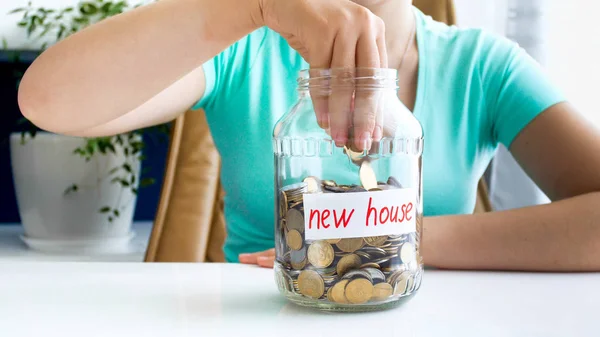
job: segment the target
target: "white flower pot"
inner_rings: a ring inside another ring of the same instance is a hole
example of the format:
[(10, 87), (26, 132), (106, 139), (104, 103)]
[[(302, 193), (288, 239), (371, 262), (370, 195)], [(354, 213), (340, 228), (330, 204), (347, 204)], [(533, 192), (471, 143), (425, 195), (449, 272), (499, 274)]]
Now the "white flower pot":
[[(111, 174), (110, 170), (114, 167), (123, 165), (126, 159), (122, 147), (116, 147), (116, 154), (95, 154), (88, 162), (82, 157), (73, 153), (75, 149), (85, 144), (85, 139), (46, 133), (38, 133), (33, 139), (29, 137), (22, 143), (20, 133), (13, 133), (10, 140), (11, 160), (19, 212), (24, 230), (23, 241), (32, 249), (48, 252), (103, 254), (127, 252), (129, 248), (129, 242), (133, 235), (131, 228), (137, 197), (131, 190), (111, 181), (113, 177), (124, 174), (118, 171)], [(105, 206), (118, 210), (119, 216), (112, 216), (112, 221), (108, 221), (111, 213), (101, 213), (100, 209)], [(139, 177), (140, 161), (135, 159), (128, 159), (133, 172)], [(65, 192), (67, 188), (75, 183), (78, 187), (77, 191)], [(140, 181), (136, 177), (135, 186)]]

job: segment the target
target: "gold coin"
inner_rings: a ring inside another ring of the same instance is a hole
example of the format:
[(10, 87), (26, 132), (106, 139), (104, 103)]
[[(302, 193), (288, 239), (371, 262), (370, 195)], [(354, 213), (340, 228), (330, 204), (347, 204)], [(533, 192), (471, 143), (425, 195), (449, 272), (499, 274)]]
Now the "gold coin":
[(356, 164), (360, 164), (361, 158), (361, 157), (363, 154), (363, 152), (354, 151), (350, 149), (346, 146), (344, 146), (344, 151), (352, 162)]
[(374, 268), (379, 269), (381, 268), (380, 265), (372, 262), (368, 262), (370, 263), (367, 263), (360, 265), (359, 269), (368, 268)]
[(304, 219), (303, 214), (299, 211), (295, 209), (290, 209), (287, 211), (286, 218), (286, 225), (289, 231), (290, 230), (296, 230), (301, 233), (305, 232), (304, 231)]
[(322, 184), (326, 186), (333, 187), (337, 186), (337, 185), (334, 181), (330, 180), (325, 180), (321, 182), (323, 183)]
[(324, 241), (316, 241), (311, 244), (308, 249), (307, 253), (309, 262), (314, 266), (318, 268), (325, 268), (331, 265), (334, 259), (334, 251), (332, 246), (328, 243)]
[(332, 297), (332, 291), (333, 287), (329, 287), (329, 289), (327, 291), (326, 296), (328, 301), (330, 302), (334, 302), (333, 298)]
[(312, 176), (308, 176), (310, 177), (306, 177), (303, 181), (307, 184), (307, 192), (310, 193), (315, 193), (320, 192), (321, 188), (320, 189), (321, 183), (321, 182), (319, 178)]
[(359, 173), (360, 181), (363, 187), (368, 190), (375, 188), (377, 188), (377, 181), (375, 173), (371, 166), (370, 162), (368, 161), (363, 161), (359, 170)]
[(382, 245), (387, 241), (388, 237), (389, 236), (374, 236), (370, 237), (365, 237), (364, 240), (367, 244), (374, 247), (378, 247)]
[(327, 243), (334, 245), (332, 244), (336, 244), (342, 239), (337, 238), (339, 239), (327, 239), (324, 241), (329, 242)]
[(302, 248), (303, 244), (302, 235), (296, 230), (290, 230), (286, 235), (286, 242), (289, 247), (293, 250), (299, 250)]
[(300, 293), (306, 296), (317, 299), (323, 295), (324, 291), (324, 281), (316, 271), (308, 270), (303, 270), (298, 277), (298, 289)]
[(361, 279), (356, 279), (349, 282), (345, 289), (345, 295), (348, 301), (353, 304), (360, 304), (368, 302), (371, 298), (373, 294), (373, 285), (367, 279), (359, 278)]
[(362, 262), (361, 258), (358, 255), (354, 254), (349, 254), (340, 259), (336, 267), (337, 274), (341, 277), (342, 276), (349, 270), (359, 268)]
[(283, 192), (284, 191), (280, 192), (280, 217), (283, 218), (286, 216), (288, 207), (287, 197), (285, 193)]
[(343, 239), (335, 245), (344, 252), (354, 252), (363, 247), (363, 238), (346, 238), (348, 239)]
[(389, 283), (381, 282), (383, 283), (379, 283), (374, 286), (372, 300), (379, 301), (381, 301), (386, 299), (393, 295), (393, 288)]
[(345, 288), (349, 280), (342, 280), (338, 282), (331, 288), (332, 290), (331, 296), (334, 303), (346, 304), (349, 302), (348, 301), (345, 296)]
[(378, 187), (375, 188), (372, 188), (367, 191), (371, 192), (378, 191), (382, 191), (384, 190)]

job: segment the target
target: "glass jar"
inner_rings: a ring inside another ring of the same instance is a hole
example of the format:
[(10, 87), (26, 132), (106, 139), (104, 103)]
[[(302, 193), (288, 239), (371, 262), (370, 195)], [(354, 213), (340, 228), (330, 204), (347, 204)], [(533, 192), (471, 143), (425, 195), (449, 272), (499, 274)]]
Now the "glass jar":
[[(422, 169), (423, 131), (420, 123), (397, 97), (397, 72), (393, 69), (369, 68), (348, 69), (314, 69), (301, 71), (298, 81), (299, 100), (277, 123), (273, 132), (276, 201), (275, 244), (276, 250), (275, 273), (278, 288), (285, 297), (296, 304), (332, 311), (368, 311), (395, 307), (413, 296), (420, 288), (423, 271), (419, 250), (422, 222)], [(365, 125), (374, 131), (369, 139), (353, 137)], [(346, 137), (339, 137), (339, 129), (345, 130)], [(370, 120), (371, 124), (358, 124)]]

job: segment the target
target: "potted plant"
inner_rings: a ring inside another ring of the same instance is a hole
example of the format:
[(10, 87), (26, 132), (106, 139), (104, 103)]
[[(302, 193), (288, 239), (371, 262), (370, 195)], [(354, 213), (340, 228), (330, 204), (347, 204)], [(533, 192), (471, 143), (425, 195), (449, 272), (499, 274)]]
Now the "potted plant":
[[(38, 130), (25, 119), (28, 131), (11, 134), (10, 145), (11, 160), (19, 212), (24, 229), (23, 241), (31, 248), (46, 251), (71, 252), (114, 253), (126, 250), (133, 234), (131, 228), (139, 187), (153, 182), (148, 179), (140, 179), (142, 155), (144, 146), (142, 135), (150, 129), (134, 131), (109, 137), (87, 138), (64, 136)], [(27, 32), (28, 38), (43, 41), (42, 50), (48, 45), (60, 40), (91, 24), (120, 13), (132, 7), (125, 1), (90, 0), (80, 2), (76, 5), (59, 9), (29, 6), (15, 9), (9, 13), (22, 16), (17, 25)], [(168, 129), (167, 124), (152, 128), (164, 132)]]

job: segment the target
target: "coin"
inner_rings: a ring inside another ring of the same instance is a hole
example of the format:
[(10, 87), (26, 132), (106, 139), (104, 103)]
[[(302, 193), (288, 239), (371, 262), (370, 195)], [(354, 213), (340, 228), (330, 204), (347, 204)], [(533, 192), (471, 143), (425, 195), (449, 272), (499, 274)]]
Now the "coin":
[(352, 193), (365, 192), (368, 191), (364, 188), (359, 186), (355, 186), (347, 190), (347, 193)]
[(285, 193), (282, 190), (280, 193), (280, 217), (283, 218), (286, 216), (288, 207), (287, 197)]
[(346, 252), (354, 252), (363, 247), (363, 238), (347, 238), (339, 241), (336, 245), (341, 251)]
[(342, 187), (336, 186), (329, 186), (325, 185), (324, 187), (325, 191), (327, 191), (335, 193), (344, 193), (348, 191), (348, 189)]
[(371, 255), (370, 255), (367, 253), (363, 251), (357, 251), (354, 253), (365, 259), (366, 260), (370, 260), (372, 259)]
[(377, 187), (377, 181), (375, 173), (371, 166), (370, 162), (368, 161), (363, 161), (359, 170), (359, 174), (361, 183), (364, 188), (368, 190), (372, 189)]
[(315, 271), (309, 270), (305, 270), (300, 273), (297, 280), (298, 284), (298, 289), (300, 293), (306, 296), (317, 299), (323, 295), (324, 291), (324, 282), (320, 275)]
[(373, 268), (380, 269), (380, 267), (379, 265), (375, 263), (370, 262), (368, 263), (363, 264), (358, 268), (362, 269), (369, 268)]
[(297, 250), (301, 249), (303, 244), (302, 235), (296, 230), (290, 230), (286, 235), (286, 242), (289, 247), (293, 250)]
[(372, 300), (379, 301), (385, 300), (386, 299), (393, 295), (394, 288), (393, 290), (393, 288), (389, 283), (383, 282), (375, 285), (374, 285), (373, 289), (373, 293)]
[(361, 157), (363, 156), (363, 152), (360, 152), (354, 151), (350, 149), (346, 146), (344, 146), (344, 151), (350, 160), (352, 162), (355, 164), (360, 165), (362, 159)]
[(309, 176), (304, 179), (303, 182), (307, 184), (307, 192), (310, 193), (315, 193), (320, 192), (321, 188), (321, 182), (318, 178), (313, 176)]
[(286, 216), (286, 225), (289, 230), (297, 230), (298, 232), (303, 233), (304, 231), (304, 218), (301, 212), (295, 209), (289, 209)]
[(364, 240), (368, 245), (376, 247), (383, 245), (387, 240), (388, 238), (388, 236), (373, 236), (371, 237), (365, 237)]
[(407, 290), (405, 290), (409, 293), (413, 291), (413, 287), (415, 283), (414, 276), (412, 275), (410, 275), (407, 281)]
[(378, 187), (374, 187), (376, 188), (372, 188), (368, 190), (369, 192), (382, 191), (384, 190)]
[(362, 263), (361, 259), (358, 255), (354, 254), (349, 254), (340, 259), (337, 264), (336, 271), (337, 269), (337, 273), (340, 277), (342, 276), (349, 270), (358, 268), (361, 264)]
[(346, 304), (349, 302), (348, 301), (345, 296), (345, 288), (349, 281), (347, 280), (342, 280), (338, 282), (332, 287), (332, 291), (331, 296), (333, 300), (333, 302), (342, 304)]
[(371, 281), (373, 284), (377, 284), (383, 282), (385, 282), (386, 278), (384, 273), (378, 269), (374, 268), (364, 268), (360, 270), (368, 271), (371, 277)]
[(309, 246), (307, 254), (309, 262), (314, 266), (318, 268), (325, 268), (331, 265), (334, 259), (334, 251), (331, 245), (325, 241), (315, 241)]
[(372, 279), (371, 275), (368, 271), (357, 269), (353, 270), (351, 270), (346, 272), (342, 279), (346, 279), (351, 280), (359, 278), (367, 279), (368, 281), (372, 283)]
[(398, 180), (395, 177), (391, 176), (390, 176), (387, 181), (387, 184), (398, 188), (402, 188), (402, 186)]
[(330, 180), (323, 180), (322, 183), (323, 186), (337, 186), (337, 185), (334, 181)]
[(346, 285), (345, 290), (345, 294), (346, 298), (350, 303), (355, 304), (362, 304), (368, 302), (371, 298), (373, 294), (373, 286), (369, 280), (365, 279), (356, 279), (351, 281)]
[(339, 239), (327, 239), (324, 241), (329, 242), (327, 243), (334, 245), (332, 244), (336, 244), (342, 239), (337, 238)]
[(399, 248), (398, 253), (402, 262), (405, 263), (409, 263), (414, 261), (416, 257), (416, 253), (415, 246), (408, 242), (406, 242)]
[(334, 302), (332, 295), (332, 291), (333, 287), (331, 287), (327, 290), (326, 297), (329, 302)]
[(401, 295), (405, 293), (407, 291), (410, 274), (408, 271), (404, 271), (398, 275), (395, 281), (394, 290), (394, 295)]
[(304, 268), (307, 262), (306, 255), (306, 246), (304, 246), (299, 250), (295, 250), (291, 251), (290, 255), (290, 259), (292, 268), (297, 270), (302, 269)]

